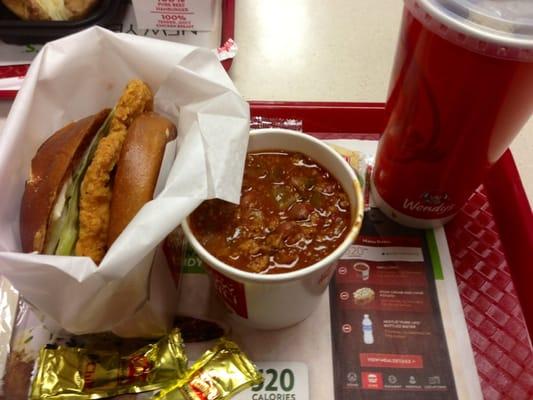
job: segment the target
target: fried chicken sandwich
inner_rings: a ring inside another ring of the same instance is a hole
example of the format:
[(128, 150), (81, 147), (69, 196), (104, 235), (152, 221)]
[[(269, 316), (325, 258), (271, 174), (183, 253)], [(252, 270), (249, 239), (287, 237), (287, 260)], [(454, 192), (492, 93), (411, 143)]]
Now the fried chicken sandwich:
[(55, 255), (89, 256), (97, 265), (101, 262), (107, 250), (143, 205), (152, 199), (166, 144), (176, 137), (176, 128), (169, 120), (153, 112), (153, 95), (149, 87), (141, 80), (132, 80), (127, 85), (115, 107), (71, 123), (57, 131), (42, 144), (32, 160), (30, 176), (26, 184), (21, 204), (20, 223), (20, 234), (23, 251)]

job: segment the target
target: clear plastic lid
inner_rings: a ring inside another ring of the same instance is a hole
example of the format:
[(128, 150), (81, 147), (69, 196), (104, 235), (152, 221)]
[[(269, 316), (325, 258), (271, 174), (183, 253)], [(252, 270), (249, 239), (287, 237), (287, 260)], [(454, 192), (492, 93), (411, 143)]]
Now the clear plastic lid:
[(533, 0), (405, 0), (405, 5), (414, 16), (429, 29), (443, 37), (453, 42), (471, 50), (494, 57), (527, 61), (533, 61)]

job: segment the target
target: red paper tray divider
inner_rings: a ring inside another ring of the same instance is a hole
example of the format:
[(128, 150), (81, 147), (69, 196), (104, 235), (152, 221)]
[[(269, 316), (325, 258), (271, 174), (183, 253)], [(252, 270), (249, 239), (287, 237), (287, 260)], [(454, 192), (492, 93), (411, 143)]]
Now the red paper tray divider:
[[(531, 209), (511, 154), (508, 150), (489, 173), (486, 182), (474, 193), (458, 215), (445, 228), (463, 307), (485, 399), (494, 399), (533, 400), (533, 352), (524, 319), (533, 333), (533, 292), (528, 286), (533, 280), (533, 264), (530, 253), (533, 249), (533, 221)], [(303, 120), (303, 131), (318, 137), (330, 139), (339, 138), (378, 139), (385, 125), (386, 116), (384, 103), (269, 102), (251, 101), (251, 116)]]

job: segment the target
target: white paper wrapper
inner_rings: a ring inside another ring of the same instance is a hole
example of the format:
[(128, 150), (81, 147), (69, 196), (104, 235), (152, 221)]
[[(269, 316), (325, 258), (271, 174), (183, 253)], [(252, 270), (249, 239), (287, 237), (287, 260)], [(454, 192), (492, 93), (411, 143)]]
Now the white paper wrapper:
[[(238, 203), (249, 128), (249, 109), (213, 53), (205, 49), (123, 34), (115, 34), (97, 26), (77, 34), (46, 45), (33, 63), (8, 117), (0, 141), (0, 180), (3, 192), (0, 208), (0, 273), (8, 278), (27, 300), (64, 329), (77, 334), (111, 330), (125, 336), (143, 335), (164, 329), (173, 311), (174, 295), (168, 270), (152, 263), (155, 248), (203, 199), (215, 197)], [(168, 164), (168, 178), (159, 182), (160, 192), (152, 202), (147, 203), (109, 250), (98, 269), (89, 258), (50, 256), (20, 253), (19, 224), (20, 201), (29, 172), (30, 161), (41, 143), (56, 130), (68, 123), (114, 105), (128, 80), (137, 77), (142, 79), (156, 92), (155, 109), (173, 119), (178, 127), (177, 154)]]

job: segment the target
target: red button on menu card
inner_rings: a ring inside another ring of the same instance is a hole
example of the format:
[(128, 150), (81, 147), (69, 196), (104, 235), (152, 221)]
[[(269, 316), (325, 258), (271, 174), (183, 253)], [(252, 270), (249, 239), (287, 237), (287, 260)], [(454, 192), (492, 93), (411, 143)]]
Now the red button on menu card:
[(377, 372), (362, 372), (362, 380), (363, 388), (366, 389), (382, 389), (383, 387), (383, 383), (382, 374)]
[(418, 355), (407, 355), (391, 354), (369, 353), (360, 353), (360, 362), (362, 367), (406, 368), (423, 368), (423, 358)]

